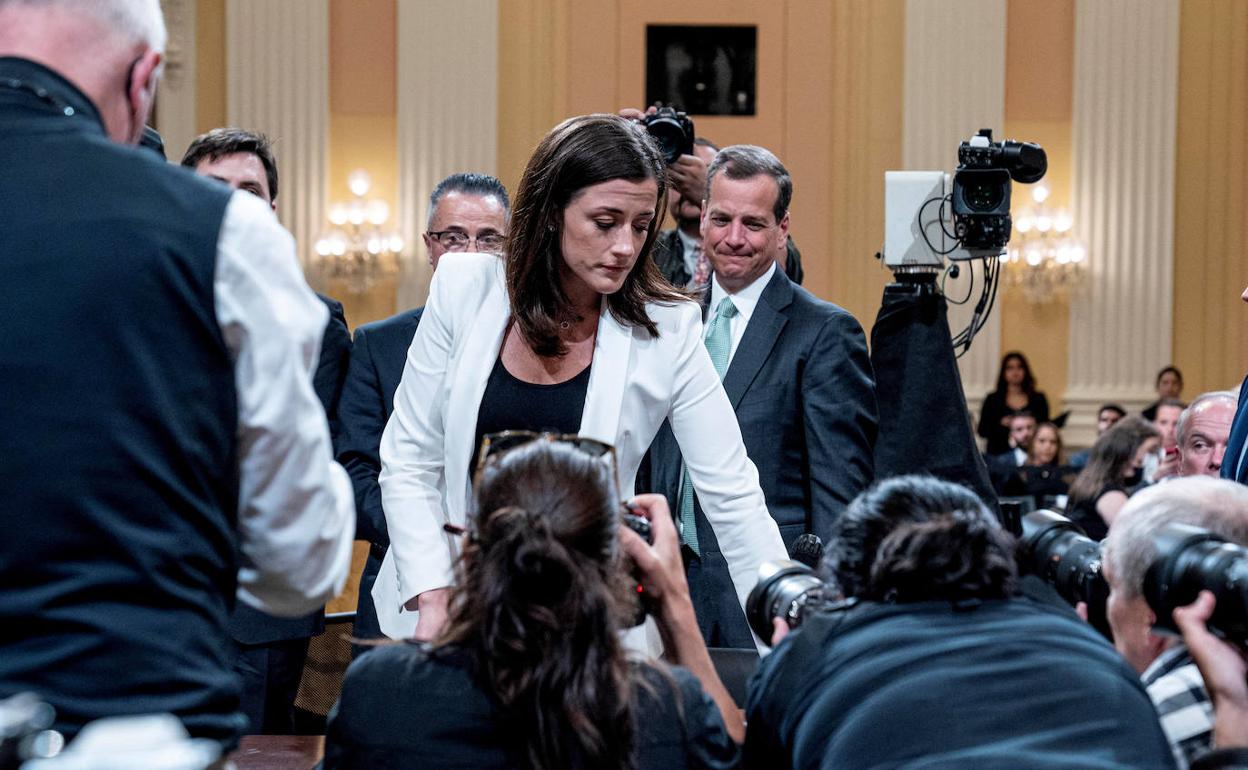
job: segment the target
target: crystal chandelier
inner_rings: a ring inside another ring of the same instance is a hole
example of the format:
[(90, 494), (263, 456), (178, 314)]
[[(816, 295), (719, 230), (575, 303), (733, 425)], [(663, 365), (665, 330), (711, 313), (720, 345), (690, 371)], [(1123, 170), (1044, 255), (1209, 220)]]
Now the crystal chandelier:
[(1005, 267), (1007, 285), (1019, 287), (1030, 301), (1040, 303), (1051, 301), (1062, 295), (1081, 281), (1086, 269), (1086, 251), (1083, 245), (1072, 233), (1073, 219), (1066, 209), (1051, 210), (1046, 204), (1050, 191), (1045, 184), (1036, 184), (1031, 188), (1032, 206), (1022, 211), (1014, 221), (1014, 233), (1008, 251), (1001, 259)]
[(357, 293), (369, 290), (379, 279), (396, 274), (404, 242), (396, 232), (384, 228), (391, 212), (384, 200), (367, 198), (371, 185), (371, 178), (364, 170), (355, 170), (348, 176), (348, 186), (353, 197), (350, 202), (331, 204), (328, 217), (331, 227), (316, 243), (315, 249), (323, 268), (330, 279), (344, 281), (350, 290)]

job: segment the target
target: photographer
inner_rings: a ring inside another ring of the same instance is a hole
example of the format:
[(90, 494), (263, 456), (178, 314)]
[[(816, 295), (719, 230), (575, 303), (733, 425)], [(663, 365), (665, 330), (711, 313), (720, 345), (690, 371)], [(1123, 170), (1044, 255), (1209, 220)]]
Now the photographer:
[[(663, 499), (655, 494), (634, 498), (631, 510), (651, 520), (653, 546), (620, 524), (613, 449), (585, 438), (540, 436), (495, 455), (488, 450), (503, 444), (492, 435), (481, 451), (487, 458), (477, 479), (475, 516), (465, 539), (445, 626), (433, 645), (407, 643), (386, 644), (356, 660), (347, 673), (340, 700), (328, 720), (325, 768), (448, 767), (722, 768), (736, 766), (742, 727), (740, 714), (715, 673), (693, 617), (675, 530)], [(627, 572), (634, 564), (669, 654), (685, 669), (628, 660), (618, 634), (635, 619), (636, 581)]]
[(922, 765), (926, 767), (1171, 767), (1174, 763), (1148, 698), (1133, 673), (1091, 628), (1054, 609), (1017, 596), (1013, 541), (978, 498), (962, 487), (929, 477), (890, 478), (860, 495), (840, 518), (823, 563), (824, 578), (854, 605), (811, 612), (792, 633), (777, 620), (776, 647), (753, 678), (747, 705), (746, 761), (748, 766), (808, 768)]
[(1248, 545), (1248, 489), (1228, 481), (1197, 477), (1179, 479), (1143, 490), (1129, 501), (1110, 528), (1102, 561), (1104, 574), (1109, 585), (1108, 616), (1116, 648), (1138, 672), (1160, 716), (1161, 723), (1181, 768), (1209, 750), (1213, 743), (1213, 711), (1210, 698), (1193, 658), (1183, 642), (1172, 635), (1153, 631), (1158, 619), (1145, 598), (1145, 574), (1158, 556), (1153, 537), (1167, 524), (1176, 522), (1201, 527), (1240, 545)]

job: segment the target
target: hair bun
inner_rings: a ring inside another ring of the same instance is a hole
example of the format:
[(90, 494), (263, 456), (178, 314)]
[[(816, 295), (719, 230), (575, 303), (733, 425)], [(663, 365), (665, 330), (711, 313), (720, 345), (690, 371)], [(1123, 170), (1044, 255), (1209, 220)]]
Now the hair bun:
[(556, 603), (565, 597), (572, 585), (574, 567), (566, 550), (555, 541), (538, 533), (533, 533), (533, 537), (518, 544), (511, 560), (513, 572), (514, 587), (519, 595), (532, 602), (542, 604)]
[(888, 535), (880, 545), (871, 571), (869, 591), (871, 598), (903, 602), (939, 599), (988, 598), (1008, 596), (1012, 592), (1016, 573), (1010, 536), (1002, 530), (976, 517), (954, 515), (902, 525)]

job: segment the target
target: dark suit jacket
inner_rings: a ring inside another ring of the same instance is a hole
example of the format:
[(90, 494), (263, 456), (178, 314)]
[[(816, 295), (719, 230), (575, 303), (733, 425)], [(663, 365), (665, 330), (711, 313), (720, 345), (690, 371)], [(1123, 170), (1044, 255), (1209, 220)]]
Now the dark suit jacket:
[(1246, 378), (1240, 390), (1237, 410), (1233, 423), (1221, 471), (1222, 477), (1244, 483), (1248, 483), (1248, 458), (1246, 458), (1242, 468), (1238, 467), (1240, 458), (1248, 439), (1248, 378)]
[(424, 308), (418, 308), (357, 328), (339, 404), (340, 432), (337, 444), (337, 458), (351, 476), (355, 493), (357, 517), (357, 538), (370, 542), (370, 553), (361, 578), (357, 622), (357, 636), (375, 637), (379, 635), (370, 593), (389, 542), (378, 479), (380, 471), (379, 447), (382, 434), (393, 408), (393, 397), (401, 379), (407, 354)]
[[(818, 299), (776, 271), (763, 292), (724, 377), (724, 387), (736, 413), (748, 455), (757, 468), (767, 505), (788, 547), (801, 533), (815, 533), (827, 542), (832, 524), (847, 504), (873, 480), (873, 449), (877, 428), (877, 411), (872, 372), (862, 329), (852, 315), (835, 305)], [(652, 490), (665, 494), (677, 511), (682, 458), (669, 427), (665, 424), (651, 448)], [(697, 507), (698, 535), (703, 554), (718, 551), (714, 533)]]
[[(684, 264), (683, 247), (676, 228), (661, 231), (652, 249), (653, 259), (666, 279), (675, 286), (682, 288), (688, 284), (692, 277)], [(794, 283), (799, 285), (803, 282), (804, 272), (801, 265), (801, 255), (790, 236), (786, 245), (787, 250), (785, 274)]]
[[(318, 297), (331, 313), (323, 336), (317, 368), (313, 376), (314, 390), (326, 413), (332, 439), (336, 445), (338, 434), (338, 402), (347, 370), (347, 363), (351, 347), (351, 340), (342, 303), (318, 293)], [(324, 629), (324, 609), (296, 618), (276, 618), (239, 602), (229, 621), (231, 636), (242, 644), (262, 644), (313, 636)]]

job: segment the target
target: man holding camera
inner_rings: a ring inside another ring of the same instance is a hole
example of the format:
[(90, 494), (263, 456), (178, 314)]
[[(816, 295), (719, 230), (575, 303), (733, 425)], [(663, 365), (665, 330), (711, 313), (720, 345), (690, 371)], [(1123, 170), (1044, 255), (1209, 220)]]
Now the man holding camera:
[(1133, 496), (1115, 518), (1104, 546), (1103, 571), (1110, 588), (1107, 612), (1116, 648), (1139, 674), (1160, 715), (1162, 725), (1181, 768), (1212, 748), (1213, 711), (1208, 692), (1192, 658), (1183, 642), (1172, 634), (1155, 633), (1155, 626), (1175, 631), (1172, 619), (1157, 617), (1144, 595), (1145, 574), (1158, 556), (1153, 540), (1166, 524), (1175, 522), (1200, 527), (1241, 546), (1248, 546), (1248, 489), (1225, 481), (1194, 476), (1147, 488)]
[[(813, 602), (794, 631), (773, 616), (775, 651), (762, 661), (749, 690), (745, 752), (747, 766), (785, 768), (906, 766), (916, 762), (925, 767), (1130, 768), (1173, 767), (1173, 759), (1152, 706), (1136, 675), (1094, 630), (1067, 610), (1018, 596), (1014, 541), (976, 496), (961, 486), (927, 477), (903, 476), (884, 481), (859, 496), (836, 523), (821, 569), (826, 591), (837, 585), (845, 601), (830, 607)], [(769, 620), (751, 615), (751, 624), (757, 629)]]

